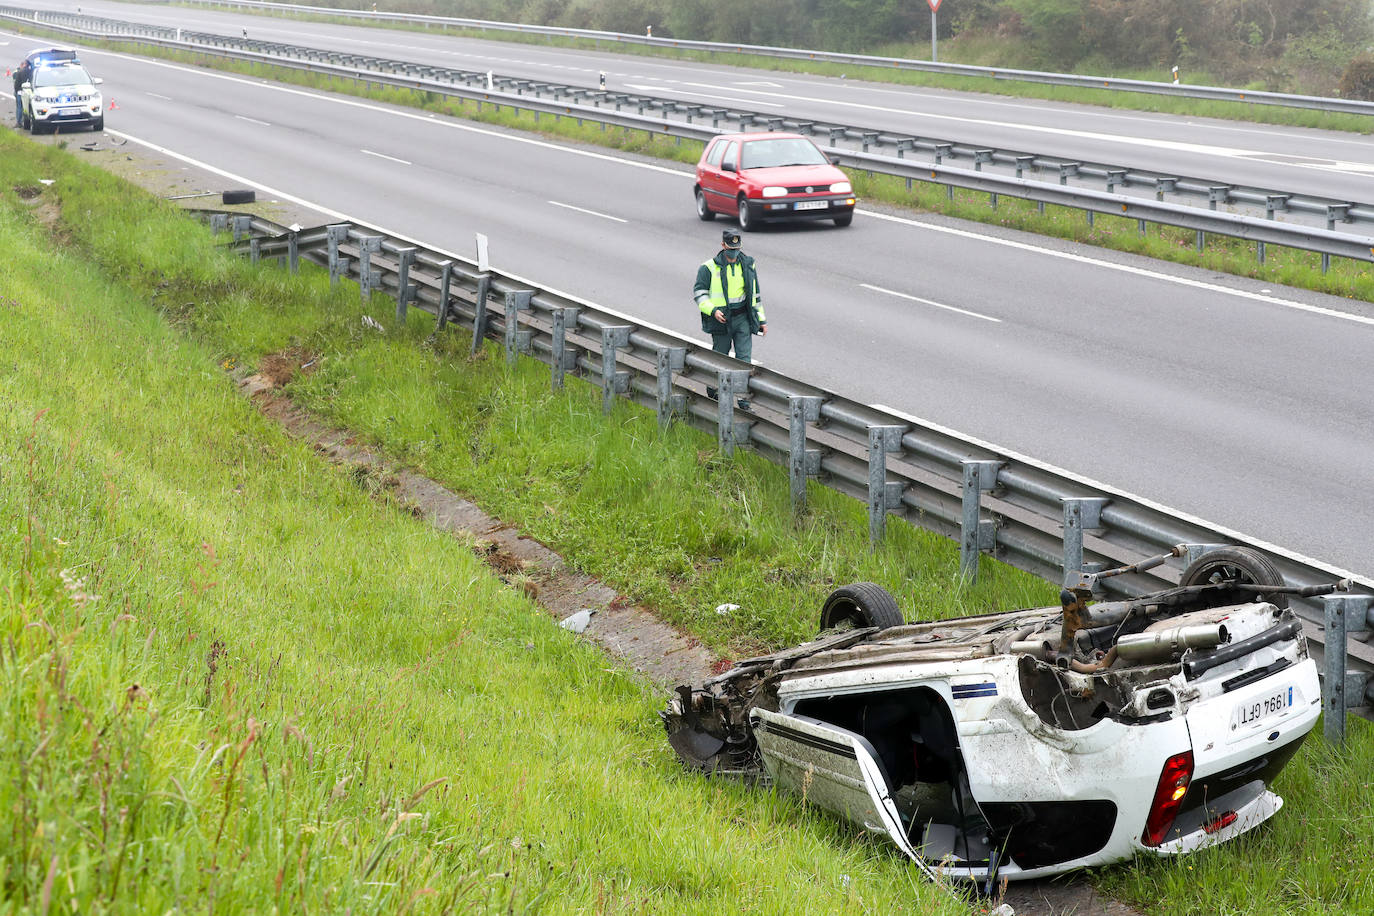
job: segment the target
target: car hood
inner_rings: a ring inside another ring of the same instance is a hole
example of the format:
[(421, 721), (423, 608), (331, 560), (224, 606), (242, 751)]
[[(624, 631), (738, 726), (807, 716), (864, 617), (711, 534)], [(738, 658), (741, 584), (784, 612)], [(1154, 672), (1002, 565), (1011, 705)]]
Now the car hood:
[(819, 164), (803, 166), (784, 166), (764, 168), (747, 169), (745, 173), (751, 180), (765, 184), (773, 184), (789, 186), (809, 185), (819, 187), (824, 187), (836, 182), (849, 180), (838, 168), (830, 165)]

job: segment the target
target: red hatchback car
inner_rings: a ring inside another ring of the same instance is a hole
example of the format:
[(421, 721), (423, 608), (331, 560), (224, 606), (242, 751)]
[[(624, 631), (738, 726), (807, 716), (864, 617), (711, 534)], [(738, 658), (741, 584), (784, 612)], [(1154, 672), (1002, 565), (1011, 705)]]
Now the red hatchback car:
[(809, 138), (798, 134), (769, 132), (718, 135), (705, 149), (696, 169), (695, 201), (699, 218), (708, 222), (718, 213), (736, 216), (742, 230), (752, 230), (765, 221), (832, 219), (840, 228), (851, 224), (856, 201), (849, 180)]

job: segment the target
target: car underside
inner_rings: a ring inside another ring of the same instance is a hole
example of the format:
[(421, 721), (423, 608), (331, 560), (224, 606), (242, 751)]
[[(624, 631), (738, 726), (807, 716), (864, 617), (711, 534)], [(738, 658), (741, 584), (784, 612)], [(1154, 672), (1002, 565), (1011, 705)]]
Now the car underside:
[(824, 604), (821, 636), (798, 647), (744, 661), (698, 687), (681, 686), (663, 714), (670, 744), (688, 767), (710, 774), (768, 781), (890, 840), (928, 872), (975, 879), (1034, 877), (1128, 858), (1138, 853), (1174, 854), (1223, 841), (1252, 828), (1278, 811), (1283, 801), (1267, 785), (1299, 747), (1321, 711), (1316, 670), (1287, 597), (1335, 590), (1340, 584), (1303, 589), (1287, 588), (1264, 556), (1229, 547), (1186, 570), (1178, 587), (1130, 599), (1089, 604), (1090, 587), (1064, 590), (1061, 606), (906, 624), (890, 595), (871, 582), (842, 587)]

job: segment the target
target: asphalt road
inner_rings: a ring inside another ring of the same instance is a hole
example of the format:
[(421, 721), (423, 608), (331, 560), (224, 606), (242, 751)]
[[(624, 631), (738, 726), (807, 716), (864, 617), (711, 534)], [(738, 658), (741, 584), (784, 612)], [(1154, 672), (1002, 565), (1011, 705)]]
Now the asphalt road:
[[(941, 219), (863, 211), (845, 231), (818, 224), (750, 233), (745, 248), (758, 258), (771, 333), (756, 345), (757, 360), (865, 402), (884, 404), (1367, 576), (1374, 574), (1368, 519), (1374, 507), (1374, 461), (1369, 454), (1371, 385), (1361, 371), (1374, 341), (1374, 308), (1357, 303)], [(252, 183), (322, 207), (319, 223), (346, 215), (460, 254), (470, 253), (474, 231), (488, 235), (495, 266), (700, 339), (690, 288), (696, 264), (717, 250), (721, 223), (703, 224), (694, 217), (688, 170), (368, 103), (106, 52), (83, 54), (117, 104), (108, 128), (225, 171), (224, 188)], [(641, 59), (249, 18), (250, 34), (309, 44), (386, 42), (374, 51), (404, 58), (400, 45), (452, 47), (455, 54), (582, 61), (585, 69), (640, 69)], [(1192, 127), (1171, 118), (1097, 113), (1096, 133), (1107, 133), (1128, 122), (1185, 137)], [(212, 30), (200, 11), (82, 4), (84, 13), (186, 17), (185, 26)], [(1312, 132), (1209, 125), (1209, 142), (1229, 130), (1267, 137), (1274, 157)], [(996, 118), (1067, 118), (1065, 106), (985, 101), (1002, 106)], [(777, 76), (707, 66), (703, 79), (744, 84)], [(0, 54), (16, 58), (35, 41), (0, 31)], [(1347, 188), (1362, 180), (1360, 167), (1332, 174)], [(950, 93), (904, 92), (914, 105)], [(1333, 151), (1360, 138), (1333, 136), (1322, 140)], [(679, 74), (694, 67), (643, 61)], [(1213, 158), (1261, 168), (1267, 160)], [(1326, 169), (1288, 169), (1321, 179)]]
[(408, 31), (297, 21), (202, 8), (65, 0), (37, 0), (25, 6), (87, 13), (112, 18), (304, 45), (594, 87), (603, 72), (609, 88), (820, 119), (1059, 157), (1116, 164), (1179, 175), (1354, 201), (1374, 202), (1374, 152), (1367, 136), (1198, 118), (1182, 118), (1088, 106), (899, 86), (559, 48), (534, 44), (489, 42)]

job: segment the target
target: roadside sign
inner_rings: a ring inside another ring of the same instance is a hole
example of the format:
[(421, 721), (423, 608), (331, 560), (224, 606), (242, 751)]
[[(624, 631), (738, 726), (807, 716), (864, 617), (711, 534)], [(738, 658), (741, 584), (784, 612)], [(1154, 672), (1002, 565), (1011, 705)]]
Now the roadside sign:
[(928, 3), (932, 12), (937, 12), (942, 0), (927, 0)]

